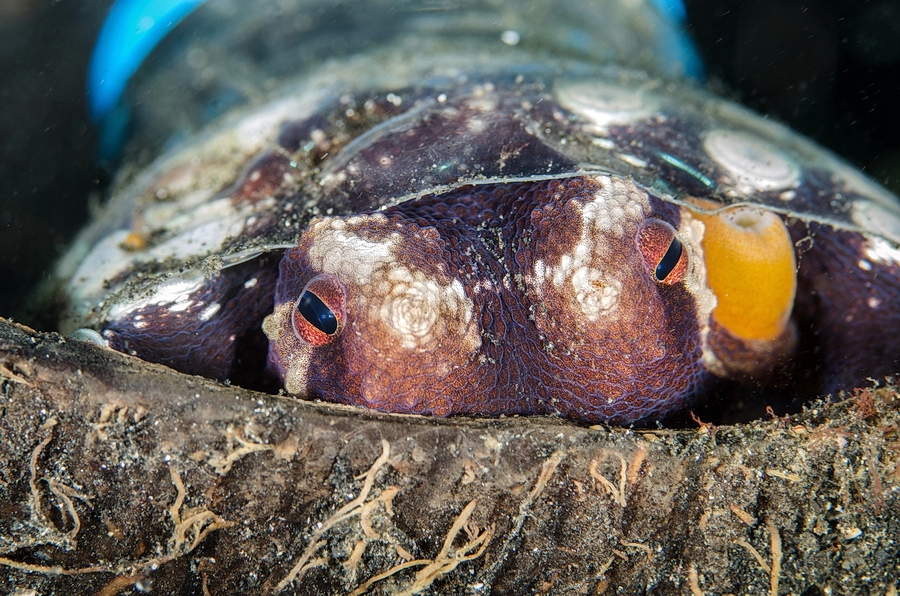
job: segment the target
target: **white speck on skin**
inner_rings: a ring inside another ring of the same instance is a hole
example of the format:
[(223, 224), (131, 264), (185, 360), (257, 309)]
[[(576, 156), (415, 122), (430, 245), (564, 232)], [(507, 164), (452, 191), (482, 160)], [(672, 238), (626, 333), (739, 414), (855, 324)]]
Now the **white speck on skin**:
[(594, 145), (598, 146), (604, 149), (611, 150), (615, 148), (616, 146), (615, 142), (609, 139), (600, 137), (594, 137), (591, 141)]
[(168, 307), (169, 312), (183, 312), (189, 309), (193, 303), (188, 296), (181, 296), (175, 303)]
[(629, 164), (639, 168), (644, 168), (647, 166), (647, 162), (635, 156), (628, 154), (618, 154), (619, 159)]
[(474, 292), (494, 292), (494, 287), (492, 283), (489, 279), (483, 279), (478, 281), (475, 285), (473, 289)]
[(205, 308), (201, 312), (198, 318), (202, 321), (209, 321), (213, 317), (219, 312), (221, 308), (221, 304), (216, 302), (212, 302)]
[(900, 249), (892, 245), (887, 241), (881, 238), (873, 237), (868, 240), (868, 246), (865, 250), (865, 255), (871, 260), (879, 263), (888, 264), (900, 265)]
[(545, 263), (541, 258), (535, 261), (533, 269), (533, 279), (532, 283), (537, 287), (542, 286), (545, 281), (547, 277), (547, 269)]

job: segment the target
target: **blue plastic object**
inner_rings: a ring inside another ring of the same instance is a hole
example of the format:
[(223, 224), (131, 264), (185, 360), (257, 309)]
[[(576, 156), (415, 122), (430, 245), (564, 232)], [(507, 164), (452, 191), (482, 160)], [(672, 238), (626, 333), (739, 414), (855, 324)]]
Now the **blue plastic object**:
[[(127, 134), (129, 113), (127, 106), (119, 105), (122, 95), (130, 78), (148, 55), (171, 29), (206, 0), (116, 0), (109, 12), (98, 37), (89, 67), (87, 85), (90, 116), (101, 127), (102, 145), (100, 149), (101, 159), (114, 161)], [(687, 17), (683, 0), (651, 0), (655, 8), (670, 22), (671, 26), (660, 32), (659, 51), (664, 58), (660, 63), (669, 67), (671, 76), (684, 75), (701, 80), (705, 77), (702, 63), (692, 41), (681, 29)]]
[(652, 0), (653, 5), (664, 15), (681, 25), (685, 23), (687, 19), (687, 14), (685, 6), (682, 0)]
[[(670, 69), (669, 75), (683, 75), (701, 81), (705, 79), (705, 70), (701, 59), (691, 38), (684, 32), (683, 27), (687, 21), (687, 12), (683, 0), (651, 0), (651, 3), (661, 15), (671, 23), (672, 27), (671, 32), (661, 32), (658, 51), (668, 60), (662, 63)], [(681, 73), (677, 69), (683, 69)]]
[(167, 33), (205, 0), (117, 0), (110, 10), (99, 35), (88, 71), (88, 103), (91, 116), (95, 122), (101, 122), (117, 105), (129, 79), (146, 57)]

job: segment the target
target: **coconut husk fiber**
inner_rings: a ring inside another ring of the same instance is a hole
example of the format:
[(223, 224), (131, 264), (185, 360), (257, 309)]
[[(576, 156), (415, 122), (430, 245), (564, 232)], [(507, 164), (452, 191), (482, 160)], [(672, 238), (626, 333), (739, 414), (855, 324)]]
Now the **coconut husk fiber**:
[(699, 425), (682, 430), (587, 427), (553, 418), (443, 419), (383, 414), (255, 392), (180, 373), (90, 344), (0, 321), (0, 592), (16, 594), (557, 594), (896, 594), (900, 575), (900, 397), (896, 386), (861, 389), (836, 402), (811, 403), (801, 413), (730, 426)]

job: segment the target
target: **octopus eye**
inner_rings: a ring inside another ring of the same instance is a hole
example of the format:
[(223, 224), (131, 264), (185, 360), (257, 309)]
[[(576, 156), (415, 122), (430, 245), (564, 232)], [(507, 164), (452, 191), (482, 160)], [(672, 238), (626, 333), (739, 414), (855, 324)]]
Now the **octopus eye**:
[(333, 311), (317, 296), (311, 291), (307, 289), (302, 294), (297, 303), (297, 310), (309, 324), (313, 325), (317, 329), (327, 335), (333, 335), (337, 330), (337, 318)]
[(321, 346), (329, 343), (339, 334), (345, 318), (346, 308), (346, 297), (344, 287), (333, 275), (321, 274), (312, 279), (304, 288), (294, 306), (292, 317), (292, 323), (294, 332), (297, 337), (315, 346)]
[(688, 254), (673, 227), (664, 221), (652, 219), (644, 222), (639, 229), (636, 239), (636, 244), (643, 257), (645, 267), (658, 283), (670, 285), (680, 282), (685, 278), (688, 270)]

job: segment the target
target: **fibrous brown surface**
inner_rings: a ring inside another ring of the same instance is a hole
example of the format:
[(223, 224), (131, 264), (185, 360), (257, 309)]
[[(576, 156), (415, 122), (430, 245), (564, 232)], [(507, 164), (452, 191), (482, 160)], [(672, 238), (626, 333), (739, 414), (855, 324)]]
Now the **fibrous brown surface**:
[(792, 418), (772, 418), (746, 425), (646, 431), (582, 426), (548, 418), (444, 419), (389, 415), (256, 393), (183, 374), (87, 344), (0, 321), (0, 590), (5, 593), (74, 594), (347, 594), (589, 594), (612, 593), (697, 594), (895, 594), (900, 577), (900, 397), (895, 386), (860, 390), (840, 403), (814, 405)]

